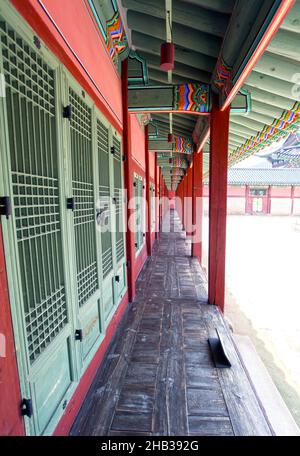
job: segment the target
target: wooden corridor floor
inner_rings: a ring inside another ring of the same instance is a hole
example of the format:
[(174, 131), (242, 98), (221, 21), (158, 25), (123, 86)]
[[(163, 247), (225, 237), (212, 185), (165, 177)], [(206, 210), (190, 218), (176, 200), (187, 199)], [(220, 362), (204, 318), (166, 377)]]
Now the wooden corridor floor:
[[(193, 435), (197, 436), (268, 435), (272, 433), (238, 356), (228, 329), (218, 309), (207, 304), (206, 280), (198, 261), (190, 257), (190, 244), (181, 228), (179, 219), (174, 211), (170, 211), (164, 219), (164, 229), (170, 222), (171, 232), (162, 232), (154, 247), (153, 255), (148, 260), (137, 281), (136, 299), (123, 319), (72, 428), (71, 435), (121, 436), (132, 435), (174, 436)], [(210, 335), (215, 336), (216, 327), (223, 338), (232, 365), (231, 369), (216, 369), (212, 361), (207, 340)]]

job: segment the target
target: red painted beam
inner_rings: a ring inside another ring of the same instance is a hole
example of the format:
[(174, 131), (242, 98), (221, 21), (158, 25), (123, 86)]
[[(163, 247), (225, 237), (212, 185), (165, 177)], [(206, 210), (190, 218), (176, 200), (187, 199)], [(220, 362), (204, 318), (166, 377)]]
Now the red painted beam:
[(8, 291), (4, 252), (2, 237), (2, 231), (0, 225), (0, 317), (0, 407), (0, 435), (5, 436), (18, 436), (25, 435), (24, 423), (20, 413), (21, 398), (14, 340)]
[(145, 155), (146, 187), (146, 204), (147, 212), (146, 219), (147, 223), (146, 230), (146, 236), (147, 256), (151, 256), (152, 252), (151, 237), (151, 205), (150, 182), (150, 154), (149, 150), (148, 129), (148, 125), (146, 125), (145, 128)]
[(122, 90), (123, 112), (123, 149), (126, 158), (124, 162), (124, 183), (127, 194), (126, 242), (127, 262), (127, 275), (128, 293), (129, 301), (133, 301), (135, 296), (135, 282), (134, 273), (135, 251), (134, 231), (129, 229), (128, 224), (128, 220), (132, 219), (134, 213), (134, 209), (129, 203), (134, 197), (133, 166), (133, 160), (131, 146), (130, 123), (130, 116), (128, 110), (128, 61), (126, 58), (122, 63)]
[(192, 208), (192, 221), (194, 228), (194, 236), (192, 244), (192, 256), (198, 258), (199, 262), (202, 263), (202, 235), (203, 213), (203, 152), (202, 150), (198, 153), (194, 150), (193, 163), (193, 192), (192, 199), (193, 197)]
[(218, 107), (217, 95), (213, 96), (212, 110), (210, 122), (210, 129), (211, 133), (210, 140), (210, 158), (209, 191), (209, 241), (208, 284), (209, 293), (208, 294), (209, 303), (216, 305), (224, 312), (225, 292), (225, 264), (226, 242), (226, 223), (227, 201), (227, 178), (228, 156), (228, 144), (229, 122), (230, 107), (222, 111)]

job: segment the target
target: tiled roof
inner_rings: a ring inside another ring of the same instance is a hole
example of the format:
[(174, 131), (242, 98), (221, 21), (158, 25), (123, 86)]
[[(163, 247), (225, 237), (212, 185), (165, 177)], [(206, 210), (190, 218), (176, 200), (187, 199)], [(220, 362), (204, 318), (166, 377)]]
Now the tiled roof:
[(251, 185), (300, 185), (300, 168), (278, 168), (272, 169), (266, 168), (262, 169), (240, 168), (230, 168), (228, 171), (228, 184), (237, 185), (237, 184), (244, 185), (246, 184)]

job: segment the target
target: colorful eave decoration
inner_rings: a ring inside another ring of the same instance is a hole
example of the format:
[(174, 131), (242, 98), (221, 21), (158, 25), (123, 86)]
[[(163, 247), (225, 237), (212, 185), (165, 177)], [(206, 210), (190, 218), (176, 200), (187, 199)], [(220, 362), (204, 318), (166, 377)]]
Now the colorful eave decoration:
[(180, 85), (174, 86), (173, 99), (173, 104), (174, 110), (179, 111), (185, 111), (207, 113), (210, 109), (210, 85), (201, 83), (199, 84), (189, 83), (185, 83)]
[(177, 153), (181, 153), (189, 155), (192, 154), (193, 150), (192, 140), (190, 139), (179, 136), (178, 135), (175, 139), (174, 148)]
[(232, 67), (226, 64), (221, 55), (218, 59), (214, 74), (213, 81), (213, 85), (218, 89), (224, 94), (225, 94), (227, 97), (230, 92), (231, 86), (231, 81)]
[(118, 56), (124, 52), (128, 46), (127, 36), (126, 38), (125, 30), (119, 11), (116, 11), (112, 19), (111, 19), (106, 22), (107, 30), (107, 45), (110, 57), (111, 57), (115, 64), (117, 62)]
[(275, 120), (272, 125), (266, 125), (261, 132), (256, 135), (249, 138), (244, 144), (239, 147), (229, 155), (229, 167), (241, 161), (273, 143), (278, 141), (292, 133), (296, 133), (299, 129), (300, 125), (300, 102), (296, 102), (292, 109), (284, 111), (281, 117)]

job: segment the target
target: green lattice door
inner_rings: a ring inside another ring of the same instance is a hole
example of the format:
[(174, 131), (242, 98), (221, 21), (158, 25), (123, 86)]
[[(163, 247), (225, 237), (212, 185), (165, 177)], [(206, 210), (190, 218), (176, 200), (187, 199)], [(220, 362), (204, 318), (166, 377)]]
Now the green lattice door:
[[(0, 178), (1, 194), (9, 196), (12, 204), (12, 216), (2, 219), (10, 297), (17, 351), (22, 397), (32, 401), (33, 414), (31, 418), (24, 417), (27, 433), (40, 434), (51, 432), (56, 418), (61, 415), (71, 393), (74, 376), (73, 354), (74, 350), (74, 329), (69, 304), (69, 289), (66, 282), (65, 267), (65, 243), (66, 231), (63, 222), (62, 188), (60, 178), (62, 166), (59, 153), (58, 124), (60, 118), (58, 106), (57, 73), (56, 65), (45, 50), (37, 51), (33, 44), (33, 37), (21, 23), (17, 25), (18, 34), (0, 15), (0, 71), (5, 74), (6, 88), (5, 98), (0, 98), (1, 159)], [(13, 15), (10, 24), (16, 20)]]
[(71, 222), (70, 250), (73, 267), (73, 290), (74, 300), (77, 304), (75, 308), (77, 328), (80, 333), (78, 337), (80, 341), (79, 347), (81, 368), (84, 368), (99, 345), (99, 339), (102, 333), (101, 314), (101, 276), (100, 271), (101, 239), (98, 243), (96, 226), (98, 191), (97, 154), (94, 154), (94, 133), (96, 129), (93, 118), (93, 109), (92, 102), (77, 84), (69, 77), (68, 104), (71, 108), (71, 117), (69, 121), (69, 144), (71, 180), (69, 197), (73, 207)]
[(141, 176), (135, 175), (134, 178), (134, 185), (135, 207), (135, 251), (137, 255), (142, 248), (144, 241), (144, 231), (143, 233), (144, 225), (144, 215), (143, 192), (143, 181)]
[(101, 238), (101, 251), (102, 273), (103, 281), (102, 288), (103, 292), (102, 294), (104, 317), (106, 321), (108, 319), (111, 311), (114, 307), (114, 258), (112, 232), (112, 194), (113, 190), (112, 183), (112, 160), (110, 156), (111, 129), (109, 124), (104, 117), (99, 118), (100, 114), (98, 112), (97, 121), (97, 146), (98, 158), (99, 180), (99, 198), (97, 212), (97, 229)]
[(111, 150), (113, 170), (113, 195), (114, 233), (114, 260), (115, 268), (114, 287), (116, 304), (118, 304), (123, 297), (126, 285), (125, 247), (124, 213), (124, 203), (123, 180), (123, 167), (121, 143), (121, 138), (114, 130), (112, 133), (112, 148)]

